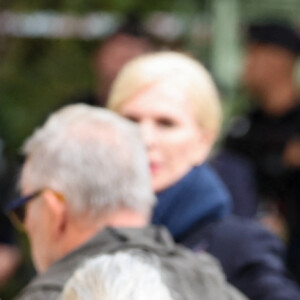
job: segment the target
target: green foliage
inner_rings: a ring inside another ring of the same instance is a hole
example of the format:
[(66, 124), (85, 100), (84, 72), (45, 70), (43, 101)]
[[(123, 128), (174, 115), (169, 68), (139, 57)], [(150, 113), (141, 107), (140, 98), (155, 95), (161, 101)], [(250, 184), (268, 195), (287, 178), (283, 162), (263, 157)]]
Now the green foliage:
[(51, 10), (76, 13), (86, 13), (98, 11), (105, 11), (126, 13), (134, 11), (143, 14), (153, 10), (171, 11), (174, 9), (183, 11), (196, 4), (199, 8), (203, 7), (203, 3), (209, 2), (209, 0), (187, 0), (183, 1), (179, 0), (153, 0), (149, 1), (133, 0), (88, 0), (35, 0), (28, 1), (18, 0), (13, 1), (6, 1), (9, 3), (1, 4), (2, 8), (11, 9), (24, 12), (42, 10)]
[[(40, 39), (10, 38), (0, 37), (0, 135), (5, 138), (7, 145), (7, 151), (12, 155), (16, 152), (22, 142), (40, 122), (44, 120), (48, 112), (58, 107), (69, 97), (93, 89), (93, 76), (90, 66), (90, 60), (91, 52), (96, 42), (68, 39), (63, 40), (53, 39)], [(141, 17), (154, 11), (183, 12), (194, 14), (199, 10), (204, 9), (207, 1), (185, 0), (154, 0), (150, 1), (130, 0), (42, 0), (32, 0), (28, 1), (18, 0), (10, 0), (0, 4), (0, 9), (6, 9), (16, 12), (52, 11), (80, 15), (99, 11), (114, 12), (122, 15), (133, 11)]]
[(49, 111), (58, 106), (65, 100), (78, 92), (92, 89), (92, 77), (89, 60), (90, 52), (90, 42), (82, 42), (75, 40), (18, 40), (17, 39), (6, 41), (7, 48), (1, 62), (0, 75), (0, 104), (2, 108), (0, 112), (0, 118), (3, 124), (1, 131), (2, 135), (6, 138), (10, 150), (18, 148), (22, 140), (29, 135), (33, 128), (43, 120)]

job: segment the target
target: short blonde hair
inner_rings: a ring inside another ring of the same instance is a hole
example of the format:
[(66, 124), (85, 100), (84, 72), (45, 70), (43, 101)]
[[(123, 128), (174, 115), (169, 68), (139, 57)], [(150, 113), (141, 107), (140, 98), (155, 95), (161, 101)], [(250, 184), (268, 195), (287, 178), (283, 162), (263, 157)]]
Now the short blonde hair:
[(197, 123), (203, 128), (212, 131), (217, 135), (220, 128), (222, 116), (222, 110), (218, 92), (212, 78), (203, 65), (194, 59), (182, 53), (169, 51), (165, 52), (158, 52), (141, 56), (133, 60), (126, 64), (117, 77), (112, 87), (108, 101), (108, 108), (118, 112), (124, 103), (131, 100), (134, 96), (144, 89), (162, 81), (167, 81), (172, 83), (174, 87), (181, 86), (186, 89), (188, 98), (190, 99)]

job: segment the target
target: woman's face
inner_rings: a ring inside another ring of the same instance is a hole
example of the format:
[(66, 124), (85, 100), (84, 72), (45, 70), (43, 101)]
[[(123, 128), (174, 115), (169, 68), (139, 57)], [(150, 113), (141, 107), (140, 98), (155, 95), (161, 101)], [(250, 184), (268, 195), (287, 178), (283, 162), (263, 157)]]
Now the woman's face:
[(203, 129), (198, 126), (184, 88), (174, 85), (165, 81), (156, 84), (142, 91), (121, 106), (120, 111), (121, 115), (139, 124), (141, 128), (143, 140), (147, 148), (150, 168), (152, 176), (152, 186), (155, 192), (161, 191), (171, 186), (185, 175), (194, 166), (203, 162), (208, 154), (211, 145), (210, 144)]

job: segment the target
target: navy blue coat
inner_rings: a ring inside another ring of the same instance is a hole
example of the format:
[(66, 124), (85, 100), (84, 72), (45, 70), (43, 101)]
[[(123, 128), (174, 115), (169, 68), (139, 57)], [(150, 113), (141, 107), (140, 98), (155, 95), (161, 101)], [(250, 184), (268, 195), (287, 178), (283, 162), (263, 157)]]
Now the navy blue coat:
[(200, 224), (184, 234), (184, 239), (177, 241), (196, 251), (207, 251), (219, 260), (229, 281), (252, 300), (293, 300), (300, 299), (300, 290), (296, 283), (289, 278), (284, 263), (284, 249), (282, 243), (274, 236), (264, 229), (257, 223), (253, 221), (239, 218), (240, 217), (231, 216), (217, 221), (209, 221), (206, 225)]
[(194, 168), (178, 182), (168, 189), (157, 194), (158, 202), (153, 212), (152, 223), (167, 226), (176, 241), (196, 251), (207, 251), (219, 260), (229, 281), (252, 300), (295, 300), (300, 299), (300, 290), (297, 284), (290, 277), (285, 266), (284, 247), (281, 241), (256, 221), (236, 216), (230, 215), (230, 198), (226, 189), (216, 174), (208, 165), (205, 164)]

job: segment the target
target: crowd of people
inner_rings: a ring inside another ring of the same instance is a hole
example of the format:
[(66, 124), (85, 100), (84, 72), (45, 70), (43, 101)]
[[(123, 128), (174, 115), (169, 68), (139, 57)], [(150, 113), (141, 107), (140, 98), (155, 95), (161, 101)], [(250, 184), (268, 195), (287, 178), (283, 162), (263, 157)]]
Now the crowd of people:
[[(25, 142), (22, 149), (25, 159), (21, 168), (18, 186), (20, 197), (8, 201), (3, 208), (19, 227), (24, 229), (30, 241), (32, 259), (38, 274), (16, 298), (20, 300), (58, 299), (67, 300), (99, 299), (116, 300), (143, 299), (180, 300), (208, 299), (217, 300), (293, 300), (300, 299), (300, 210), (298, 202), (300, 178), (300, 107), (295, 71), (297, 59), (300, 53), (300, 37), (289, 24), (277, 21), (252, 24), (248, 29), (243, 78), (244, 86), (255, 101), (254, 110), (236, 119), (226, 136), (222, 147), (212, 156), (212, 150), (221, 130), (223, 117), (220, 93), (211, 75), (204, 65), (189, 54), (175, 51), (159, 51), (140, 31), (127, 26), (115, 34), (96, 54), (94, 60), (97, 79), (97, 92), (69, 99), (68, 104), (50, 114), (48, 118)], [(20, 252), (6, 227), (0, 227), (0, 241), (12, 256), (10, 267), (3, 278), (0, 271), (0, 287), (15, 270), (20, 259)], [(0, 262), (3, 260), (0, 243)]]

